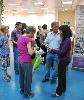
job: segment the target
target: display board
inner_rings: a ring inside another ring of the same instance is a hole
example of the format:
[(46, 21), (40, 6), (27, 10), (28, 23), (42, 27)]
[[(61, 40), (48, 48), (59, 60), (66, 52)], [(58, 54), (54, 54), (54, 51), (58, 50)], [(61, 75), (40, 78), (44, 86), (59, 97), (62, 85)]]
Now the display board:
[(84, 5), (79, 5), (81, 6), (77, 6), (76, 9), (76, 30), (75, 43), (74, 49), (73, 62), (72, 68), (75, 69), (84, 70)]

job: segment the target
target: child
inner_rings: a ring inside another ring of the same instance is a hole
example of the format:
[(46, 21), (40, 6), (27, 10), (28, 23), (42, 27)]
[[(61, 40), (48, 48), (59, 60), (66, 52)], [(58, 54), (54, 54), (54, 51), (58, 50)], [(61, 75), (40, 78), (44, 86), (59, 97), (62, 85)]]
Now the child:
[(1, 30), (0, 42), (1, 56), (1, 61), (4, 73), (3, 76), (4, 80), (10, 80), (11, 78), (12, 77), (8, 74), (7, 70), (7, 67), (11, 66), (10, 65), (10, 58), (9, 53), (10, 55), (10, 50), (9, 43), (7, 35), (8, 31), (8, 27), (3, 25), (4, 26), (1, 26), (0, 32)]

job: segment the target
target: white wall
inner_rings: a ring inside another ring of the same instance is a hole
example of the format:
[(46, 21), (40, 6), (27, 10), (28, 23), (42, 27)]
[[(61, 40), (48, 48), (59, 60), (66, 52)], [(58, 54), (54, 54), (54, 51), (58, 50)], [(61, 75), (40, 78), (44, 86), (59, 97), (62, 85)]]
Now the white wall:
[(4, 18), (2, 23), (5, 25), (8, 25), (10, 28), (9, 32), (10, 32), (14, 29), (16, 21), (17, 22), (18, 21), (26, 23), (28, 25), (34, 25), (37, 29), (38, 25), (48, 24), (46, 25), (48, 25), (48, 29), (50, 29), (51, 25), (51, 22), (55, 21), (55, 15), (53, 14), (46, 14), (42, 15), (36, 14), (37, 15), (33, 14), (31, 14), (27, 16), (17, 15), (12, 16), (14, 15), (4, 15)]

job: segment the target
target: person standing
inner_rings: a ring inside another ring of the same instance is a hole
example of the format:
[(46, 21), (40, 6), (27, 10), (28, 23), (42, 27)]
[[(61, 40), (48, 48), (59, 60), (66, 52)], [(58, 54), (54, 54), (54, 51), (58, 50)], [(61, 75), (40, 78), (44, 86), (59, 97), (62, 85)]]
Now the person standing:
[(20, 86), (20, 91), (22, 95), (23, 93), (24, 97), (28, 98), (26, 97), (33, 97), (34, 95), (31, 91), (32, 76), (32, 56), (35, 52), (34, 48), (32, 46), (32, 38), (34, 38), (34, 34), (36, 31), (36, 30), (33, 26), (29, 26), (26, 30), (25, 34), (24, 34), (21, 36), (20, 37), (17, 42), (18, 52), (18, 56), (19, 68), (19, 72)]
[(59, 27), (60, 35), (62, 39), (62, 42), (61, 42), (59, 50), (55, 50), (55, 52), (59, 55), (59, 59), (58, 72), (58, 86), (55, 93), (52, 93), (52, 95), (53, 97), (60, 96), (63, 94), (61, 93), (66, 91), (66, 69), (69, 64), (71, 60), (71, 53), (70, 55), (71, 49), (71, 41), (70, 37), (72, 37), (72, 32), (68, 26), (67, 25), (63, 25)]
[(58, 54), (57, 55), (54, 51), (54, 49), (58, 49), (60, 46), (61, 40), (60, 36), (58, 32), (59, 24), (58, 22), (52, 22), (51, 25), (53, 31), (48, 33), (46, 38), (45, 41), (45, 45), (46, 43), (48, 47), (48, 51), (46, 59), (46, 72), (45, 76), (42, 81), (43, 82), (49, 81), (50, 75), (50, 70), (52, 66), (53, 68), (52, 76), (51, 79), (51, 83), (55, 83), (56, 81), (56, 80), (58, 73), (57, 74), (58, 70), (58, 65), (59, 61)]
[(0, 48), (1, 52), (0, 50), (1, 56), (1, 60), (0, 58), (1, 61), (4, 73), (3, 74), (3, 79), (9, 81), (10, 81), (11, 77), (8, 73), (7, 70), (8, 67), (10, 67), (10, 48), (9, 39), (7, 35), (8, 33), (8, 27), (4, 25), (2, 25), (0, 31), (1, 31), (0, 42)]
[(16, 22), (15, 27), (16, 28), (12, 31), (11, 36), (12, 41), (13, 45), (13, 49), (14, 57), (14, 66), (15, 74), (19, 74), (18, 65), (18, 59), (17, 61), (18, 57), (18, 53), (17, 46), (17, 41), (20, 36), (21, 35), (22, 35), (21, 29), (22, 27), (22, 23), (20, 22)]

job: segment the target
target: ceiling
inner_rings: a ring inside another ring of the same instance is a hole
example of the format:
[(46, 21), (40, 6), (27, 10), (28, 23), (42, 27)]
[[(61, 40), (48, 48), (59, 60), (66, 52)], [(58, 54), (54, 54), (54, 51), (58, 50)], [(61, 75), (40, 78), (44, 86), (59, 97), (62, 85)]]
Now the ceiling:
[[(4, 14), (25, 14), (34, 13), (38, 14), (45, 13), (56, 13), (54, 12), (58, 9), (62, 10), (65, 9), (75, 9), (76, 5), (80, 4), (84, 4), (84, 0), (4, 0), (4, 7), (5, 5), (4, 10)], [(72, 4), (64, 4), (62, 3), (66, 1), (72, 1)]]

